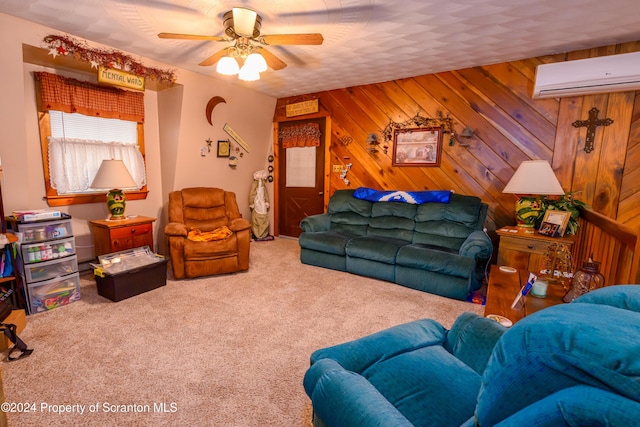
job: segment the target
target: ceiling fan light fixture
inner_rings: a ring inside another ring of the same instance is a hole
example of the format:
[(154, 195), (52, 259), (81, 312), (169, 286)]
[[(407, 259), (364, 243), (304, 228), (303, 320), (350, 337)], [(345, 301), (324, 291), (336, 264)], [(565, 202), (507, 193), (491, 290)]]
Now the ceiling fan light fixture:
[(246, 63), (240, 70), (238, 76), (239, 79), (245, 81), (255, 81), (260, 79), (260, 73), (256, 70), (246, 66)]
[(239, 73), (240, 69), (238, 63), (234, 57), (230, 56), (223, 56), (218, 62), (216, 67), (216, 71), (220, 74), (227, 75), (235, 75)]
[(263, 72), (267, 70), (267, 64), (263, 56), (255, 52), (248, 55), (245, 61), (244, 67), (249, 67), (250, 69), (254, 69), (258, 72)]
[(257, 17), (257, 13), (252, 10), (244, 8), (232, 8), (233, 17), (233, 21), (234, 27), (236, 34), (246, 37), (252, 37), (254, 32), (254, 26), (256, 22)]

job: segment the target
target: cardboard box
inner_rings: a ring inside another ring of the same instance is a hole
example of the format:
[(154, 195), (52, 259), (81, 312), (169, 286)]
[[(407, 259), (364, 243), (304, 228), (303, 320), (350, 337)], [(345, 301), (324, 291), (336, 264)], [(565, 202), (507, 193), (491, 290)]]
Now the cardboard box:
[(133, 269), (124, 272), (113, 274), (106, 272), (99, 272), (98, 269), (94, 269), (94, 276), (97, 286), (98, 294), (115, 302), (155, 289), (162, 286), (166, 285), (167, 266), (169, 259), (163, 258), (158, 262)]
[[(16, 324), (16, 332), (19, 337), (26, 326), (26, 315), (24, 309), (12, 310), (11, 314), (1, 323), (8, 324)], [(2, 339), (0, 339), (0, 351), (4, 351), (13, 346), (13, 343), (2, 333)]]

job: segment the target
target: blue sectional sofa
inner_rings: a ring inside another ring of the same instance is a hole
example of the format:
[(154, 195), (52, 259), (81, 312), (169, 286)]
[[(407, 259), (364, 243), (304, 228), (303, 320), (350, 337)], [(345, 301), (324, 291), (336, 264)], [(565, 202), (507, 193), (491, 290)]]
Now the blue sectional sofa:
[(439, 201), (416, 204), (391, 201), (371, 201), (353, 197), (357, 190), (337, 190), (330, 199), (326, 213), (307, 217), (300, 222), (302, 232), (299, 237), (300, 257), (302, 263), (348, 272), (392, 282), (423, 291), (455, 299), (465, 300), (470, 293), (482, 285), (485, 267), (491, 256), (493, 248), (491, 240), (484, 231), (488, 206), (477, 197), (450, 193), (445, 202)]
[(311, 356), (311, 364), (303, 380), (304, 388), (312, 402), (316, 427), (498, 426), (598, 426), (625, 427), (639, 424), (640, 414), (640, 285), (617, 285), (593, 291), (567, 304), (550, 307), (528, 316), (507, 330), (492, 320), (469, 313), (462, 314), (449, 331), (433, 320), (420, 320), (397, 326), (354, 341), (315, 351)]

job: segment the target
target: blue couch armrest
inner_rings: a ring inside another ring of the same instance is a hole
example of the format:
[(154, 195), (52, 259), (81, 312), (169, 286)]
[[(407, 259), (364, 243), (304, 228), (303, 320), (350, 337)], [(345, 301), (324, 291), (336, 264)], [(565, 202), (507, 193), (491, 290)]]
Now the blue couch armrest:
[(484, 231), (476, 230), (470, 234), (462, 244), (459, 251), (459, 255), (472, 258), (478, 260), (486, 260), (490, 259), (493, 251), (493, 246), (491, 240)]
[(300, 226), (303, 232), (307, 232), (330, 231), (330, 216), (325, 213), (322, 214), (313, 215), (305, 217), (301, 221)]
[(557, 426), (627, 426), (636, 425), (640, 417), (640, 403), (605, 390), (581, 385), (562, 390), (544, 398), (524, 408), (496, 425), (498, 427), (505, 427), (512, 426), (516, 427), (525, 426), (552, 427)]
[(470, 312), (464, 312), (456, 320), (448, 334), (444, 347), (457, 358), (471, 368), (481, 376), (496, 344), (499, 339), (507, 329), (495, 321)]
[(375, 363), (392, 357), (398, 354), (424, 347), (434, 345), (442, 345), (446, 338), (447, 331), (442, 325), (431, 319), (422, 319), (392, 327), (352, 341), (317, 350), (311, 354), (311, 365), (322, 359), (332, 359), (338, 362), (344, 369), (360, 373)]
[(326, 427), (345, 426), (391, 427), (414, 427), (375, 387), (374, 387), (363, 377), (358, 374), (341, 369), (327, 371), (318, 381), (311, 396), (315, 416), (319, 417)]

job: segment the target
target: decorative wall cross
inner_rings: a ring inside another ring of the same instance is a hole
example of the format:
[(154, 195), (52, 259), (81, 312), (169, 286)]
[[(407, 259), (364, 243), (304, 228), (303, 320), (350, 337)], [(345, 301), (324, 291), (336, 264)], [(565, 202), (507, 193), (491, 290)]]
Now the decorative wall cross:
[(572, 123), (573, 126), (577, 128), (582, 127), (586, 127), (587, 129), (584, 151), (589, 153), (593, 150), (593, 146), (595, 137), (596, 127), (599, 126), (608, 126), (612, 124), (613, 120), (609, 118), (601, 119), (597, 118), (599, 111), (595, 106), (589, 112), (589, 119), (585, 120), (578, 120)]

